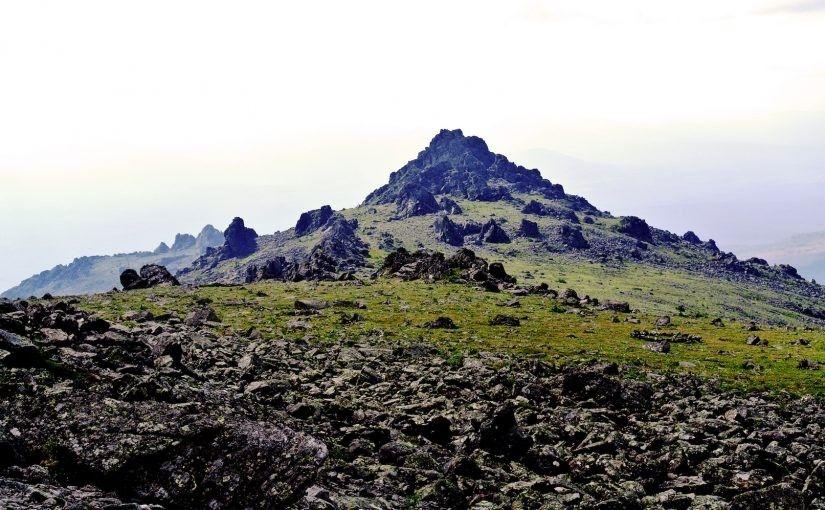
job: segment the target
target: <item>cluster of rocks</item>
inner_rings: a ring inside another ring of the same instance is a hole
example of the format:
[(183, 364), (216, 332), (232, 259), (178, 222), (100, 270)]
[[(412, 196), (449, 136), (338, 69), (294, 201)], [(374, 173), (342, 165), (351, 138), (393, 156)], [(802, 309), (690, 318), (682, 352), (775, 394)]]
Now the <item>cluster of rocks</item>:
[(149, 264), (141, 267), (139, 273), (133, 269), (127, 269), (122, 272), (120, 276), (120, 282), (124, 290), (131, 290), (142, 289), (160, 286), (176, 286), (180, 285), (179, 281), (163, 266), (156, 264)]
[(471, 221), (469, 221), (461, 225), (455, 222), (447, 215), (442, 215), (437, 218), (433, 225), (436, 239), (442, 242), (455, 246), (462, 246), (466, 243), (481, 245), (482, 244), (507, 244), (511, 243), (511, 238), (495, 219), (489, 219), (484, 225)]
[[(46, 304), (4, 301), (0, 309), (0, 507), (14, 509), (55, 508), (280, 508), (303, 509), (388, 508), (687, 508), (700, 509), (825, 508), (825, 403), (821, 398), (732, 394), (697, 379), (650, 373), (628, 379), (620, 366), (605, 364), (558, 367), (536, 359), (483, 353), (449, 358), (427, 345), (398, 345), (377, 339), (369, 344), (346, 342), (317, 344), (301, 340), (263, 340), (255, 330), (239, 333), (219, 327), (215, 314), (200, 322), (206, 308), (193, 309), (193, 320), (184, 320), (171, 313), (153, 317), (146, 312), (129, 313), (129, 324), (104, 322), (58, 300)], [(334, 313), (334, 302), (316, 306), (313, 301), (295, 310), (310, 322), (317, 313)], [(451, 327), (444, 319), (433, 318), (438, 327)]]
[(246, 266), (245, 281), (249, 282), (265, 280), (296, 281), (312, 280), (317, 281), (350, 280), (355, 278), (354, 271), (363, 267), (370, 248), (356, 233), (358, 225), (357, 220), (348, 220), (338, 213), (327, 215), (325, 208), (302, 215), (296, 227), (296, 233), (300, 231), (302, 236), (321, 230), (320, 239), (307, 253), (289, 259), (285, 256), (277, 256)]
[(421, 250), (411, 253), (402, 247), (387, 255), (381, 268), (375, 275), (395, 277), (407, 280), (447, 281), (471, 283), (480, 285), (486, 290), (496, 292), (507, 289), (511, 290), (515, 289), (516, 278), (507, 273), (502, 263), (495, 262), (490, 264), (467, 248), (462, 248), (450, 257), (446, 257), (444, 253), (425, 250)]

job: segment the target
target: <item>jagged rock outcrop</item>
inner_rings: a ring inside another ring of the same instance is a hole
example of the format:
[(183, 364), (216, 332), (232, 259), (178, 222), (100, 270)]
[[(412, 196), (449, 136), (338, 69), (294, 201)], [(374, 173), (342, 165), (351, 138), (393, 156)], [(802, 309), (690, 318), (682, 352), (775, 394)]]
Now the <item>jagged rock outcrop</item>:
[(491, 219), (483, 225), (480, 234), (480, 240), (485, 243), (502, 244), (510, 243), (511, 239), (501, 226), (494, 220)]
[(224, 232), (225, 243), (223, 247), (225, 255), (229, 258), (242, 258), (251, 254), (257, 249), (256, 239), (258, 236), (254, 229), (246, 227), (242, 218), (236, 216)]
[(397, 207), (397, 217), (404, 218), (436, 213), (440, 211), (441, 207), (431, 192), (419, 185), (411, 183), (403, 187), (399, 192), (395, 200)]
[(329, 205), (325, 205), (318, 209), (302, 213), (297, 222), (295, 228), (295, 235), (301, 237), (312, 233), (325, 226), (335, 213)]
[(208, 248), (204, 254), (193, 262), (191, 266), (180, 271), (179, 275), (185, 275), (194, 270), (205, 269), (212, 269), (218, 266), (223, 261), (235, 258), (243, 258), (249, 256), (257, 250), (257, 239), (258, 235), (254, 229), (246, 227), (243, 219), (239, 217), (235, 217), (224, 232), (223, 236), (225, 240), (223, 245), (217, 248)]
[(626, 216), (621, 218), (616, 230), (621, 233), (647, 243), (653, 243), (653, 237), (652, 232), (646, 221), (635, 216)]
[(433, 225), (437, 240), (455, 246), (462, 246), (464, 243), (464, 233), (462, 227), (451, 220), (449, 216), (444, 215), (437, 218)]
[(128, 269), (122, 272), (120, 276), (120, 281), (124, 290), (131, 290), (148, 288), (160, 286), (176, 286), (181, 284), (165, 267), (155, 264), (141, 266), (140, 273), (132, 269)]
[(518, 230), (518, 234), (524, 237), (532, 239), (540, 239), (542, 236), (539, 228), (537, 223), (526, 219), (527, 218), (522, 218), (519, 229)]
[(420, 187), (434, 195), (451, 195), (471, 200), (484, 201), (509, 200), (512, 192), (535, 192), (547, 197), (567, 200), (575, 207), (589, 210), (593, 207), (582, 198), (566, 195), (562, 187), (542, 178), (538, 170), (530, 170), (512, 163), (504, 156), (492, 153), (481, 138), (473, 136), (465, 136), (461, 130), (442, 130), (416, 158), (397, 171), (392, 173), (388, 184), (376, 190), (367, 197), (364, 204), (383, 204), (397, 202), (409, 186)]
[(322, 228), (320, 241), (305, 255), (289, 259), (285, 256), (275, 256), (264, 261), (247, 266), (245, 273), (245, 282), (264, 280), (301, 281), (308, 280), (339, 280), (351, 277), (351, 272), (364, 266), (370, 247), (355, 233), (358, 226), (357, 220), (347, 220), (341, 215), (336, 213), (327, 220)]

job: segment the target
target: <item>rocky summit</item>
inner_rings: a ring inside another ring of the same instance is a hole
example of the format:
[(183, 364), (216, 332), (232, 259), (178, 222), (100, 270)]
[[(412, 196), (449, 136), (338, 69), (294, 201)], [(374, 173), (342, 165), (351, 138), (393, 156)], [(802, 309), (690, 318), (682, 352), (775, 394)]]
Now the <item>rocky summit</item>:
[(635, 216), (613, 216), (532, 170), (491, 151), (484, 139), (442, 129), (425, 148), (357, 206), (339, 211), (326, 204), (298, 215), (292, 228), (271, 233), (236, 216), (222, 233), (209, 226), (197, 237), (183, 233), (138, 256), (106, 257), (106, 286), (88, 291), (65, 284), (87, 264), (80, 261), (37, 277), (0, 300), (0, 509), (406, 509), (825, 509), (825, 289), (787, 265), (771, 265), (761, 258), (741, 259), (691, 231), (679, 236)]

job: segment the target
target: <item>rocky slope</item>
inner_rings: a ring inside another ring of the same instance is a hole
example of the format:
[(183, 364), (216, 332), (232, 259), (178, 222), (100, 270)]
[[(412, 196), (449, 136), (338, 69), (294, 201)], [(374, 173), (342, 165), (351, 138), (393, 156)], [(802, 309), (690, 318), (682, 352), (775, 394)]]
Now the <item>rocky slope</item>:
[(16, 286), (3, 292), (0, 296), (10, 298), (22, 298), (32, 296), (41, 296), (47, 293), (54, 295), (73, 295), (104, 292), (118, 286), (120, 273), (127, 268), (138, 268), (148, 264), (158, 264), (167, 267), (172, 273), (189, 266), (192, 262), (209, 248), (223, 244), (223, 235), (211, 225), (206, 225), (196, 237), (190, 234), (177, 234), (171, 247), (162, 241), (154, 251), (126, 253), (112, 255), (79, 257), (67, 265), (59, 265), (26, 279)]
[[(12, 509), (59, 508), (283, 508), (306, 509), (383, 508), (682, 508), (686, 509), (825, 508), (825, 403), (821, 398), (727, 394), (708, 382), (684, 376), (665, 376), (604, 363), (561, 367), (535, 359), (488, 353), (446, 358), (427, 344), (399, 344), (377, 336), (370, 342), (264, 341), (257, 330), (231, 331), (203, 301), (184, 315), (128, 311), (113, 324), (75, 309), (70, 301), (0, 302), (0, 507)], [(358, 311), (359, 303), (295, 301), (295, 321), (310, 321), (325, 310)]]
[[(519, 276), (528, 280), (549, 269), (585, 273), (623, 292), (631, 291), (620, 276), (631, 268), (641, 268), (653, 287), (669, 286), (688, 277), (694, 279), (668, 306), (700, 303), (707, 290), (703, 282), (728, 282), (729, 296), (723, 296), (731, 313), (749, 318), (816, 323), (825, 321), (825, 288), (802, 279), (791, 265), (771, 265), (758, 258), (741, 260), (733, 254), (720, 251), (713, 240), (702, 240), (692, 232), (679, 235), (652, 227), (643, 219), (634, 216), (616, 217), (591, 205), (586, 199), (565, 193), (563, 187), (542, 177), (538, 170), (528, 170), (489, 150), (482, 138), (464, 135), (460, 130), (442, 130), (416, 158), (391, 175), (388, 184), (370, 193), (362, 205), (335, 213), (328, 205), (300, 216), (294, 229), (249, 239), (250, 249), (235, 253), (229, 244), (206, 254), (179, 274), (183, 283), (240, 283), (266, 279), (293, 281), (348, 279), (354, 274), (369, 275), (385, 255), (400, 246), (412, 251), (422, 248), (443, 251), (451, 247), (470, 246), (486, 258), (521, 268)], [(661, 301), (641, 293), (637, 298), (661, 307)], [(770, 314), (753, 312), (761, 303), (769, 303)], [(734, 296), (748, 296), (747, 302), (731, 306)]]

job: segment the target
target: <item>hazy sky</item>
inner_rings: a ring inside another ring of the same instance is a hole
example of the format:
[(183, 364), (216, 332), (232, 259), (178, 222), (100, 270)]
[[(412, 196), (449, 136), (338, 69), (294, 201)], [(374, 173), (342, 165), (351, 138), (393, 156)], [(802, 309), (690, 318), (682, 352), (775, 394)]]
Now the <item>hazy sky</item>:
[(758, 243), (761, 237), (825, 228), (825, 144), (825, 0), (559, 1), (366, 1), (256, 2), (162, 1), (122, 2), (106, 1), (0, 2), (0, 289), (78, 255), (149, 249), (180, 231), (195, 232), (208, 221), (222, 229), (237, 214), (263, 234), (292, 225), (300, 212), (328, 202), (336, 208), (353, 206), (420, 150), (441, 127), (456, 128), (484, 137), (494, 149), (523, 164), (540, 168), (545, 176), (613, 212), (645, 215), (653, 224), (680, 231), (690, 227), (723, 243)]

